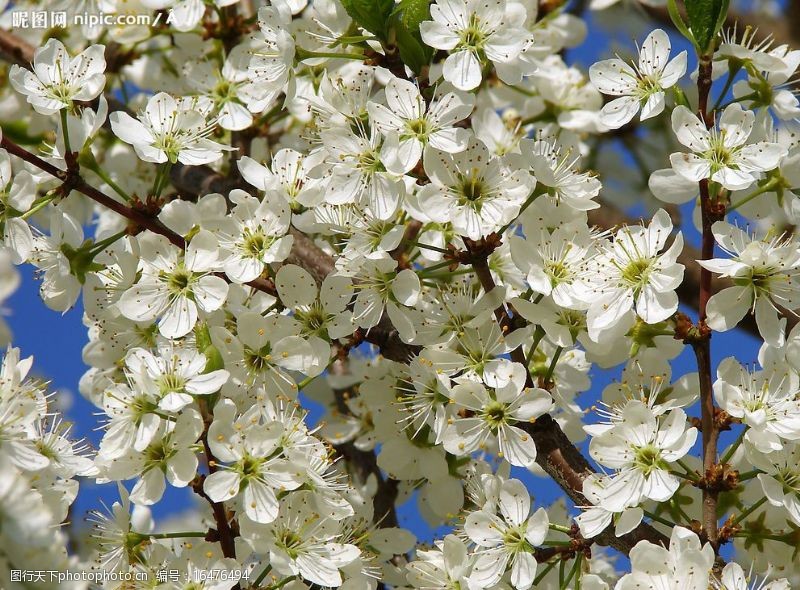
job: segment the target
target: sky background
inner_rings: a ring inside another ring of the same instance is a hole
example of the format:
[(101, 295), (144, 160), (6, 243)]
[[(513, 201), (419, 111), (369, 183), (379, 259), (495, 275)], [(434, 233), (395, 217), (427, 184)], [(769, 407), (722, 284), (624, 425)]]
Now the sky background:
[[(78, 382), (87, 367), (82, 363), (81, 350), (87, 339), (80, 305), (62, 315), (45, 307), (38, 296), (38, 282), (29, 266), (19, 268), (23, 279), (19, 289), (5, 304), (8, 322), (13, 332), (13, 344), (21, 349), (23, 356), (35, 356), (34, 371), (51, 382), (51, 389), (62, 390), (70, 405), (66, 411), (68, 418), (75, 422), (74, 435), (84, 437), (96, 447), (102, 433), (97, 431), (96, 409), (78, 394)], [(641, 42), (647, 32), (629, 18), (619, 18), (619, 11), (615, 10), (588, 20), (590, 35), (581, 47), (568, 53), (568, 61), (578, 63), (585, 68), (596, 60), (611, 57), (615, 51), (633, 48), (634, 38)], [(742, 362), (751, 363), (757, 359), (758, 343), (755, 338), (736, 332), (715, 335), (712, 346), (714, 367), (725, 357), (735, 354)], [(110, 506), (118, 497), (115, 484), (98, 486), (85, 479), (73, 512), (76, 522), (83, 519), (87, 510), (98, 508), (100, 499)], [(185, 509), (187, 498), (193, 498), (191, 492), (168, 487), (164, 499), (152, 509), (156, 520)], [(546, 505), (563, 496), (560, 489), (550, 480), (532, 477), (515, 470), (515, 476), (524, 476), (538, 503)], [(595, 367), (590, 374), (593, 380), (593, 387), (579, 398), (583, 407), (588, 407), (596, 400), (604, 387), (619, 375), (619, 368), (606, 371)], [(433, 531), (418, 517), (413, 500), (399, 509), (400, 522), (423, 540), (431, 540)], [(691, 351), (688, 347), (673, 365), (673, 379), (696, 369)], [(685, 224), (683, 228), (688, 243), (698, 244), (698, 236), (694, 228)], [(647, 219), (650, 214), (645, 206), (639, 205), (630, 208), (633, 215)], [(688, 46), (673, 36), (673, 54)], [(728, 433), (723, 439), (722, 449), (731, 437)], [(684, 210), (684, 219), (691, 219), (691, 212)], [(693, 318), (694, 310), (685, 309)], [(631, 164), (631, 175), (637, 173)], [(698, 414), (690, 408), (689, 415)], [(690, 58), (690, 70), (695, 67)], [(312, 420), (320, 413), (315, 410)]]

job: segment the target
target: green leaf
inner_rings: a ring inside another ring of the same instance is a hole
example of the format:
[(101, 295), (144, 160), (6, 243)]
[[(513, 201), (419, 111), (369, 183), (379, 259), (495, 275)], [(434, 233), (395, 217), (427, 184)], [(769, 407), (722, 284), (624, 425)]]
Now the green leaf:
[(727, 0), (685, 0), (686, 10), (690, 28), (699, 50), (702, 54), (708, 54), (713, 48), (712, 44), (715, 37), (724, 22), (727, 11), (728, 4)]
[(402, 62), (418, 75), (423, 67), (429, 65), (433, 55), (432, 49), (425, 45), (422, 41), (418, 32), (411, 32), (399, 19), (395, 24), (394, 29), (396, 38), (396, 42)]
[(674, 25), (679, 32), (697, 48), (697, 44), (692, 34), (687, 25), (684, 21), (681, 15), (675, 0), (668, 0), (667, 5), (668, 12)]
[(387, 39), (388, 26), (390, 18), (394, 9), (394, 0), (342, 0), (342, 4), (349, 15), (355, 23), (384, 41)]
[(397, 7), (396, 12), (400, 14), (400, 21), (405, 28), (411, 33), (418, 32), (420, 23), (430, 19), (430, 0), (401, 0)]

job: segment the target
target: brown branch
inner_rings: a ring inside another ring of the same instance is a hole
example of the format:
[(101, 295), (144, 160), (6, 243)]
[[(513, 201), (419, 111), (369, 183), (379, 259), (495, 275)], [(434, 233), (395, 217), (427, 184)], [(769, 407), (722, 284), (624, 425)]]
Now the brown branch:
[[(701, 268), (698, 296), (698, 308), (699, 318), (696, 328), (690, 331), (690, 338), (686, 340), (691, 344), (696, 356), (699, 377), (702, 435), (702, 457), (705, 474), (713, 473), (716, 464), (719, 429), (715, 420), (716, 411), (713, 393), (713, 382), (711, 362), (711, 331), (706, 324), (707, 304), (712, 294), (712, 273), (705, 268)], [(712, 202), (709, 193), (709, 179), (703, 179), (699, 183), (702, 231), (701, 260), (713, 259), (715, 240), (712, 230), (713, 223), (724, 216), (724, 204), (721, 213), (717, 202)], [(698, 80), (698, 114), (708, 129), (714, 126), (714, 115), (709, 110), (709, 98), (712, 85), (712, 63), (710, 55), (700, 55), (699, 59)], [(704, 534), (717, 552), (719, 547), (718, 540), (718, 522), (717, 511), (718, 489), (705, 485), (702, 490), (702, 521)]]
[[(88, 184), (85, 180), (74, 172), (61, 170), (32, 153), (19, 146), (7, 137), (3, 137), (0, 145), (10, 153), (63, 181), (65, 194), (72, 190), (76, 190), (101, 205), (117, 213), (135, 224), (132, 232), (137, 234), (139, 230), (144, 229), (163, 236), (178, 248), (185, 249), (187, 244), (184, 238), (161, 223), (157, 218), (139, 208), (126, 206)], [(274, 295), (276, 291), (271, 279), (259, 278), (244, 284), (254, 288)], [(215, 273), (226, 281), (231, 282), (224, 273)]]
[[(215, 502), (206, 494), (201, 485), (194, 489), (197, 493), (203, 497), (210, 503), (217, 528), (220, 546), (224, 557), (236, 559), (234, 535), (228, 519), (228, 515), (223, 502)], [(214, 474), (217, 470), (217, 461), (210, 448), (208, 441), (208, 431), (213, 419), (212, 411), (210, 412), (204, 399), (200, 398), (198, 401), (201, 410), (204, 426), (201, 438), (209, 472)]]

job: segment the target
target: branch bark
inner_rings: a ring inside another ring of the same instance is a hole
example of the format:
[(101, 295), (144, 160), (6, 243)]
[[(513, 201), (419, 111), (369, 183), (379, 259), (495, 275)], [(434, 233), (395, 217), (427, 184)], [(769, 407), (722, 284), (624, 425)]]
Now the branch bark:
[[(716, 464), (719, 429), (716, 423), (711, 360), (711, 331), (706, 324), (706, 308), (712, 293), (711, 272), (701, 267), (698, 297), (698, 307), (699, 319), (689, 341), (695, 353), (699, 377), (702, 437), (702, 456), (706, 482), (702, 489), (702, 519), (703, 529), (709, 541), (717, 552), (719, 547), (718, 540), (718, 523), (717, 510), (718, 490), (707, 484)], [(715, 240), (712, 230), (713, 223), (721, 218), (718, 203), (711, 200), (709, 180), (704, 178), (699, 183), (702, 230), (701, 259), (706, 260), (713, 258)], [(707, 128), (712, 128), (715, 123), (713, 114), (709, 110), (708, 102), (712, 84), (712, 64), (710, 55), (700, 55), (699, 60), (697, 85), (699, 98), (698, 105), (698, 113)]]

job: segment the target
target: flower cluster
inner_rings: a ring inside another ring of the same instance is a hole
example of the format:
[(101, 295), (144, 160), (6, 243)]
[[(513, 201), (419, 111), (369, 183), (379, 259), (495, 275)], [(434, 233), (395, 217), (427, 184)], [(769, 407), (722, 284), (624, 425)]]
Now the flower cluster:
[[(9, 347), (0, 375), (0, 572), (33, 566), (31, 546), (58, 568), (137, 575), (139, 586), (104, 583), (106, 588), (210, 589), (411, 588), (422, 590), (709, 588), (746, 589), (751, 575), (783, 577), (760, 586), (778, 590), (799, 574), (795, 557), (800, 523), (800, 287), (798, 102), (792, 91), (800, 52), (719, 27), (727, 21), (718, 4), (668, 12), (697, 55), (697, 72), (686, 75), (691, 59), (662, 28), (647, 33), (635, 56), (600, 60), (587, 69), (568, 59), (587, 34), (585, 22), (561, 5), (520, 0), (270, 0), (144, 0), (100, 3), (109, 15), (137, 9), (166, 21), (148, 30), (100, 25), (31, 40), (38, 50), (0, 30), (0, 56), (16, 59), (0, 89), (0, 122), (0, 300), (20, 282), (15, 265), (32, 264), (44, 304), (61, 313), (80, 307), (88, 335), (79, 390), (100, 415), (96, 445), (73, 440), (44, 384), (27, 378), (31, 362)], [(119, 502), (91, 514), (93, 547), (68, 552), (66, 521), (82, 478), (118, 487)], [(756, 359), (717, 344), (733, 328), (750, 330), (762, 343)], [(171, 493), (194, 498), (186, 515), (156, 523), (152, 511)], [(410, 507), (439, 535), (419, 545), (404, 515)], [(544, 476), (568, 498), (548, 505), (534, 503)], [(3, 7), (17, 17), (27, 1)], [(624, 567), (603, 545), (627, 555)], [(635, 200), (637, 218), (622, 212)]]

